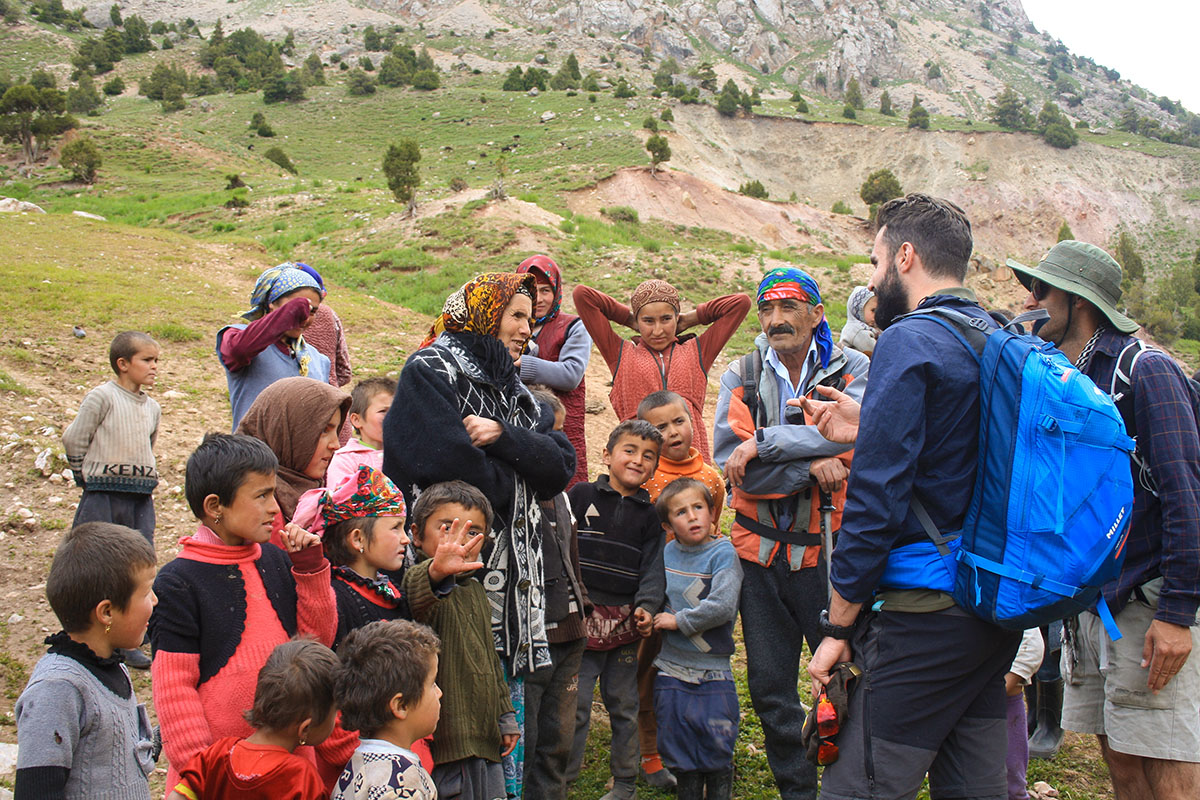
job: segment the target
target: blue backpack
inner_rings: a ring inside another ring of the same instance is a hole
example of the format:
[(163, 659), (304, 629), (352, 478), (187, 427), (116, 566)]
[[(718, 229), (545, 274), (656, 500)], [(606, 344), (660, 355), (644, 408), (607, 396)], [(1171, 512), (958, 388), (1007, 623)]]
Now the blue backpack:
[(1018, 630), (1041, 625), (1095, 607), (1114, 641), (1121, 637), (1099, 590), (1120, 573), (1133, 505), (1133, 485), (1129, 458), (1135, 447), (1112, 400), (1053, 346), (1036, 337), (993, 328), (985, 321), (939, 306), (914, 313), (950, 329), (980, 363), (980, 419), (978, 463), (973, 496), (960, 532), (939, 533), (916, 496), (911, 507), (931, 540), (893, 549), (880, 585), (891, 588), (929, 588), (949, 592), (964, 609), (1003, 628)]

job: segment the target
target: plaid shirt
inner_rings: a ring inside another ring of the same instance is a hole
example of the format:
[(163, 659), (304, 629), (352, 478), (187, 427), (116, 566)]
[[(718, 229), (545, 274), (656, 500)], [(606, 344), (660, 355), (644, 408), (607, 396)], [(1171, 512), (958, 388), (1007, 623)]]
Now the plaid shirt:
[[(1159, 490), (1157, 498), (1138, 481), (1138, 468), (1134, 465), (1134, 509), (1123, 568), (1118, 578), (1104, 587), (1103, 594), (1114, 615), (1126, 606), (1134, 589), (1160, 575), (1165, 579), (1155, 618), (1167, 622), (1187, 626), (1195, 625), (1200, 596), (1200, 439), (1197, 432), (1197, 421), (1184, 374), (1170, 356), (1150, 349), (1138, 358), (1132, 379), (1135, 418), (1139, 452), (1148, 465)], [(1108, 391), (1120, 352), (1133, 338), (1108, 329), (1101, 334), (1084, 372), (1102, 389)]]

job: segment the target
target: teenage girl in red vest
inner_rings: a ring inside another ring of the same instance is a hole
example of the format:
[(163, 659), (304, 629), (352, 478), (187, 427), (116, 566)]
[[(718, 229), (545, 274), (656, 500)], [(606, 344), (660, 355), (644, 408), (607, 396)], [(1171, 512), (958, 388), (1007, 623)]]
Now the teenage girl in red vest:
[[(707, 388), (707, 374), (716, 357), (748, 313), (751, 303), (746, 294), (725, 295), (701, 304), (692, 311), (682, 314), (678, 291), (666, 281), (652, 279), (639, 284), (628, 306), (597, 290), (581, 285), (574, 289), (573, 296), (577, 312), (614, 375), (610, 399), (619, 420), (635, 418), (638, 404), (647, 394), (664, 389), (674, 391), (686, 400), (693, 421), (694, 443), (706, 462), (712, 463), (707, 428), (703, 420), (703, 409)], [(622, 339), (612, 328), (612, 323), (628, 326), (640, 334), (631, 340)], [(679, 335), (693, 325), (709, 325), (700, 335)]]
[(586, 393), (584, 376), (591, 352), (592, 338), (578, 316), (561, 312), (562, 278), (558, 265), (548, 256), (536, 255), (528, 258), (519, 265), (516, 272), (534, 274), (537, 290), (534, 305), (534, 321), (530, 352), (522, 356), (520, 363), (520, 379), (527, 384), (542, 384), (552, 389), (562, 402), (566, 412), (564, 432), (576, 452), (576, 470), (567, 487), (588, 479), (585, 428), (585, 405)]

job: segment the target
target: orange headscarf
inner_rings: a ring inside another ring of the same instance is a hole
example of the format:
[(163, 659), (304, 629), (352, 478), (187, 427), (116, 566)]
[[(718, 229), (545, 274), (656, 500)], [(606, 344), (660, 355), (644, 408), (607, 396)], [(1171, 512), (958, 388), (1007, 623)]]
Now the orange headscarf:
[(489, 336), (497, 335), (502, 314), (517, 293), (524, 293), (533, 299), (536, 291), (536, 281), (534, 275), (500, 272), (491, 272), (476, 276), (450, 295), (445, 302), (442, 312), (435, 320), (420, 347), (425, 347), (433, 343), (442, 332), (466, 332)]

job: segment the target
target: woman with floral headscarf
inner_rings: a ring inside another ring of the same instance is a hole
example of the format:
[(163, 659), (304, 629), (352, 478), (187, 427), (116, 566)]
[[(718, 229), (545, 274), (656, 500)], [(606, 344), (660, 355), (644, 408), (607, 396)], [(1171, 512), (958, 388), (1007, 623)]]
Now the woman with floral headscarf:
[(588, 479), (585, 427), (586, 386), (584, 376), (591, 353), (592, 339), (578, 316), (562, 312), (560, 308), (563, 292), (561, 271), (553, 259), (545, 255), (534, 255), (523, 261), (516, 270), (519, 274), (531, 273), (536, 280), (534, 303), (533, 331), (528, 353), (521, 357), (520, 378), (528, 385), (541, 384), (553, 390), (565, 408), (564, 432), (576, 451), (576, 470), (567, 487)]
[(251, 300), (251, 309), (241, 315), (249, 324), (235, 324), (221, 328), (217, 334), (216, 350), (226, 374), (235, 429), (258, 395), (268, 386), (281, 379), (291, 377), (307, 377), (326, 382), (332, 369), (329, 359), (305, 341), (303, 334), (326, 294), (317, 279), (290, 261), (262, 272), (256, 282)]
[(545, 626), (540, 497), (549, 498), (563, 491), (574, 470), (574, 450), (563, 434), (552, 430), (554, 419), (549, 407), (539, 404), (520, 380), (518, 369), (531, 332), (535, 278), (530, 274), (484, 273), (451, 294), (420, 348), (409, 357), (400, 375), (395, 399), (384, 423), (384, 471), (405, 494), (410, 506), (424, 487), (456, 478), (480, 489), (493, 505), (493, 540), (485, 547), (483, 583), (493, 609), (492, 626), (498, 652), (517, 686), (525, 675), (551, 664)]

